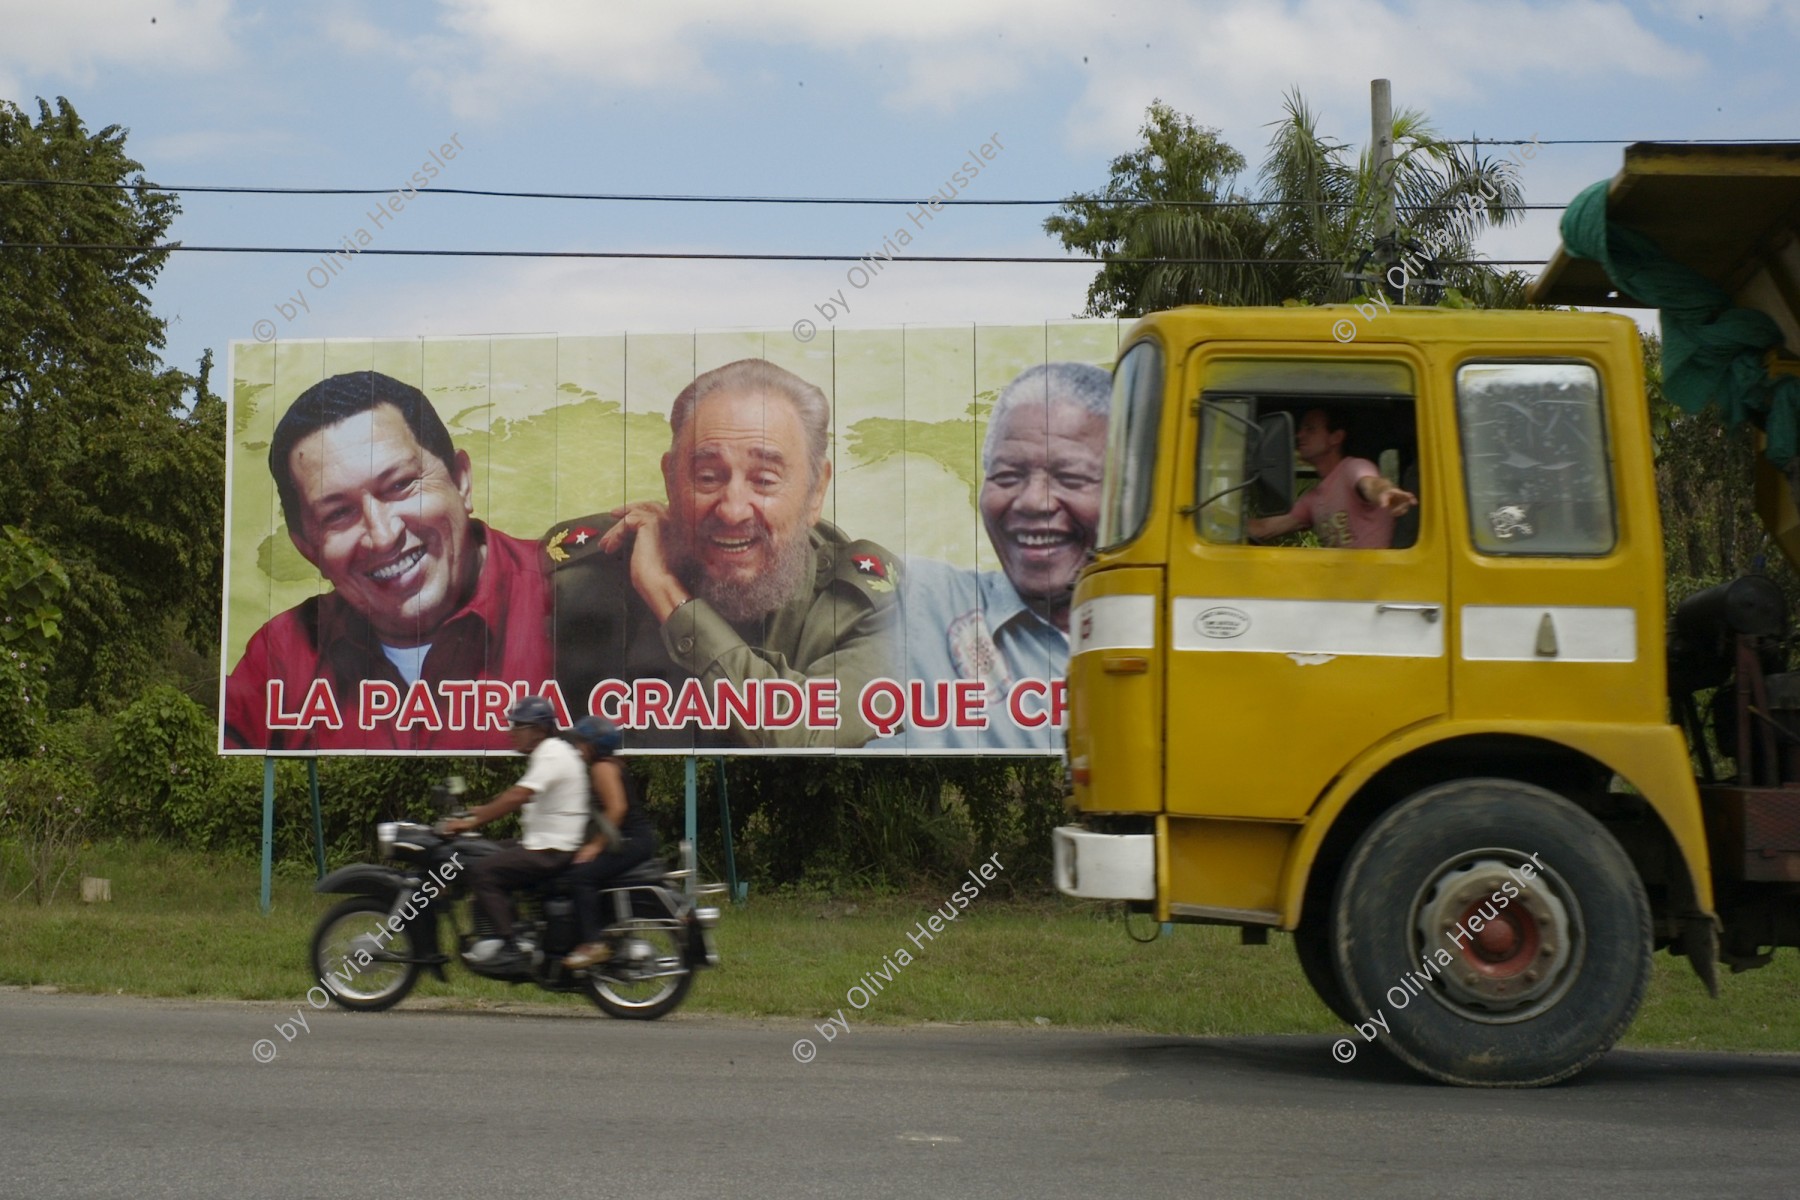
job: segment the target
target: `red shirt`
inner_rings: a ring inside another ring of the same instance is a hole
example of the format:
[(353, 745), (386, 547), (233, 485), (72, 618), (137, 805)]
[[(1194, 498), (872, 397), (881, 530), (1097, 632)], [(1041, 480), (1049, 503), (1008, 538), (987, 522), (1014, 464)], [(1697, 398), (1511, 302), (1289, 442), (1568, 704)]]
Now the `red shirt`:
[(524, 694), (545, 694), (557, 703), (549, 629), (550, 590), (536, 545), (473, 522), (473, 535), (485, 539), (486, 557), (473, 597), (438, 629), (425, 656), (419, 679), (409, 686), (385, 654), (369, 622), (334, 591), (314, 597), (268, 621), (251, 639), (225, 684), (222, 742), (225, 749), (452, 753), (508, 749), (506, 710)]

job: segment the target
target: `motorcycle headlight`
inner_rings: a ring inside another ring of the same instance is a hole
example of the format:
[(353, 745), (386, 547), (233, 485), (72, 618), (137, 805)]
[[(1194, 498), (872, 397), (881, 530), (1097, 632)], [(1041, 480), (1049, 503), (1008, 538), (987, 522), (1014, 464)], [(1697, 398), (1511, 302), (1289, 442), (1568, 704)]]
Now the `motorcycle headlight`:
[(398, 827), (398, 822), (382, 822), (377, 825), (377, 843), (381, 857), (391, 857), (396, 839)]

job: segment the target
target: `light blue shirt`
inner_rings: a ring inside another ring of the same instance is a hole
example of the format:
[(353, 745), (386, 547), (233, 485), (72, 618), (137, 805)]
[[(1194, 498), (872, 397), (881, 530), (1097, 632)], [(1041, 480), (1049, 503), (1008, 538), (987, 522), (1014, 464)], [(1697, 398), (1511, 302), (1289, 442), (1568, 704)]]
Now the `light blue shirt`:
[(382, 642), (380, 646), (384, 655), (394, 666), (409, 687), (421, 677), (423, 662), (432, 645), (428, 643), (414, 647), (395, 647)]
[[(903, 735), (908, 750), (990, 750), (1058, 752), (1063, 744), (1060, 727), (1049, 722), (1051, 688), (1061, 692), (1069, 655), (1068, 635), (1030, 609), (1001, 570), (979, 572), (932, 560), (909, 559), (902, 575), (900, 596), (908, 666), (908, 681), (986, 680), (986, 729), (922, 728), (915, 718)], [(925, 721), (935, 715), (935, 692), (927, 690)], [(1016, 703), (1027, 723), (1024, 727), (1009, 713), (1009, 697)]]

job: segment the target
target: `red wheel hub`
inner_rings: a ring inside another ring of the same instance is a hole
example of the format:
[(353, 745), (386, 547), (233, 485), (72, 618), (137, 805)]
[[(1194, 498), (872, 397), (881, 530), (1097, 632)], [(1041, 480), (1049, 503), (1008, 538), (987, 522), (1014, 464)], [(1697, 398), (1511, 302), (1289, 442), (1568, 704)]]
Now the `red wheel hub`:
[(1461, 956), (1465, 965), (1491, 980), (1510, 979), (1527, 971), (1538, 958), (1542, 940), (1539, 923), (1524, 906), (1512, 906), (1489, 920), (1486, 913), (1493, 911), (1493, 905), (1470, 904), (1461, 916), (1460, 923), (1467, 929), (1472, 917), (1483, 924), (1462, 946)]
[(1442, 954), (1437, 998), (1472, 1019), (1510, 1020), (1537, 1005), (1553, 1003), (1567, 983), (1578, 920), (1565, 900), (1558, 881), (1540, 872), (1528, 878), (1519, 873), (1526, 856), (1514, 851), (1493, 851), (1491, 857), (1479, 852), (1461, 860), (1446, 860), (1422, 889), (1411, 920), (1422, 961)]

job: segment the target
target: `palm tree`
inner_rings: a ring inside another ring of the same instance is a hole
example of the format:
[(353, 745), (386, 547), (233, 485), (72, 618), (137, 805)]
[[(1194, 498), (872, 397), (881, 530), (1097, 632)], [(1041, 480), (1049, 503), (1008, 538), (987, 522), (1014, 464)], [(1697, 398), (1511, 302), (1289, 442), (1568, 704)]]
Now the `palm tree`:
[[(1379, 195), (1373, 161), (1366, 151), (1351, 161), (1350, 146), (1319, 135), (1317, 116), (1296, 90), (1286, 95), (1253, 196), (1235, 186), (1245, 160), (1213, 131), (1157, 100), (1150, 108), (1140, 148), (1112, 162), (1112, 176), (1104, 192), (1074, 196), (1044, 226), (1067, 247), (1095, 255), (1149, 260), (1104, 266), (1088, 292), (1089, 315), (1132, 315), (1193, 302), (1229, 305), (1342, 302), (1371, 289), (1345, 275), (1376, 245)], [(1418, 110), (1402, 110), (1394, 119), (1393, 191), (1402, 244), (1433, 245), (1435, 261), (1468, 259), (1478, 230), (1517, 221), (1522, 196), (1509, 163), (1441, 140)], [(1436, 277), (1478, 306), (1515, 306), (1522, 302), (1525, 275), (1478, 265), (1443, 268)], [(1229, 259), (1243, 262), (1185, 263), (1178, 259)]]

